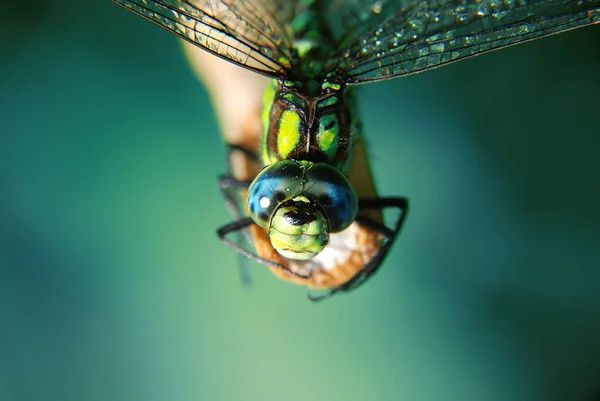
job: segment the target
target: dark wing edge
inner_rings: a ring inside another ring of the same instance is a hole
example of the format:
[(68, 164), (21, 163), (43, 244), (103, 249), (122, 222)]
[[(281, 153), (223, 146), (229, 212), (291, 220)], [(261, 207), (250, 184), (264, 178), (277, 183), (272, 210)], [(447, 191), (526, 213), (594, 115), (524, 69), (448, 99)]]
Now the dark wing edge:
[(291, 68), (292, 49), (292, 40), (278, 18), (276, 10), (271, 10), (264, 0), (252, 0), (243, 2), (206, 0), (111, 0), (111, 1), (156, 24), (176, 35), (180, 38), (210, 53), (233, 63), (239, 66), (272, 78), (285, 77)]
[(374, 15), (364, 23), (369, 27), (348, 32), (340, 41), (338, 47), (340, 55), (337, 65), (332, 71), (332, 75), (339, 76), (348, 84), (358, 84), (383, 80), (419, 73), (468, 58), (539, 38), (594, 24), (600, 23), (600, 0), (565, 0), (561, 1), (541, 0), (526, 2), (510, 2), (437, 0), (433, 1), (413, 1), (403, 5), (394, 5), (395, 11), (383, 9), (388, 16)]

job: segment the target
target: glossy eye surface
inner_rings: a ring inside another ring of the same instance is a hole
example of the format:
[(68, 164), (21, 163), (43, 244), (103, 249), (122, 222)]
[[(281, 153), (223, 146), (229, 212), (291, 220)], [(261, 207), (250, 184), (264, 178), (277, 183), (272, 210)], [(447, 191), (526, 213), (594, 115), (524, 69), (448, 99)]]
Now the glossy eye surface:
[(342, 231), (346, 228), (355, 220), (358, 209), (358, 201), (357, 196), (349, 181), (340, 171), (329, 165), (324, 163), (315, 163), (309, 167), (305, 173), (305, 177), (306, 181), (303, 193), (312, 201), (318, 204), (324, 211), (328, 221), (330, 230), (333, 233)]
[(266, 167), (259, 173), (250, 186), (248, 192), (248, 207), (250, 215), (254, 222), (260, 226), (265, 228), (269, 227), (270, 220), (274, 211), (281, 203), (291, 199), (300, 194), (302, 190), (303, 170), (301, 166), (296, 162), (291, 160), (283, 160)]

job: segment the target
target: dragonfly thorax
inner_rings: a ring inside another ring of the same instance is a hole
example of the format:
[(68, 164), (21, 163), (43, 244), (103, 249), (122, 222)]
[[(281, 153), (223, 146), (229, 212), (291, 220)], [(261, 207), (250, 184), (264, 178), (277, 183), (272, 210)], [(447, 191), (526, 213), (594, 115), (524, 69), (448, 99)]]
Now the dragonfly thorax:
[(262, 158), (265, 165), (288, 159), (309, 161), (315, 163), (326, 163), (345, 171), (351, 152), (353, 130), (350, 109), (346, 103), (346, 90), (343, 86), (326, 83), (321, 83), (319, 94), (315, 96), (306, 95), (299, 87), (280, 81), (268, 87), (265, 93), (263, 115), (263, 122), (264, 128), (262, 146)]

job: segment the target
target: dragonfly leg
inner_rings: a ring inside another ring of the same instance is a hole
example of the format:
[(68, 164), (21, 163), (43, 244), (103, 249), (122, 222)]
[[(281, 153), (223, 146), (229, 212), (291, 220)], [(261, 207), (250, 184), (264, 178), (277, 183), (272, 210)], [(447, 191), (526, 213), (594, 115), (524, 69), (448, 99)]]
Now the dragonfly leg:
[(261, 257), (253, 253), (248, 251), (234, 241), (230, 240), (227, 236), (229, 234), (239, 232), (254, 223), (252, 219), (248, 217), (244, 217), (221, 227), (216, 231), (219, 239), (242, 255), (256, 262), (275, 268), (280, 269), (293, 276), (304, 279), (310, 278), (310, 275), (304, 275), (294, 272), (282, 265), (278, 263)]
[(368, 280), (379, 268), (391, 248), (403, 225), (408, 212), (408, 199), (403, 197), (391, 197), (389, 198), (372, 198), (359, 200), (359, 213), (363, 210), (373, 210), (398, 209), (401, 213), (392, 229), (389, 228), (382, 223), (377, 222), (359, 215), (356, 219), (356, 222), (370, 230), (383, 236), (385, 241), (381, 246), (377, 253), (356, 275), (346, 282), (330, 290), (323, 294), (315, 296), (308, 294), (308, 298), (314, 302), (326, 299), (339, 292), (346, 292), (357, 288)]
[(222, 191), (225, 195), (225, 191), (229, 189), (248, 189), (252, 181), (242, 181), (235, 178), (229, 175), (223, 175), (218, 178), (219, 182), (219, 186)]
[(241, 152), (247, 157), (254, 162), (260, 163), (260, 161), (258, 155), (250, 150), (242, 146), (238, 145), (230, 144), (228, 144), (229, 158), (231, 158), (231, 154), (237, 151)]
[[(223, 196), (227, 208), (235, 219), (242, 219), (243, 215), (239, 201), (242, 197), (241, 194), (241, 190), (247, 189), (251, 182), (240, 181), (228, 175), (219, 176), (219, 187)], [(242, 283), (245, 286), (250, 286), (252, 283), (252, 278), (249, 271), (246, 258), (240, 254), (239, 257), (239, 272)], [(242, 229), (238, 231), (237, 238), (237, 243), (242, 244), (245, 240), (248, 245), (250, 242), (249, 238), (250, 234)]]

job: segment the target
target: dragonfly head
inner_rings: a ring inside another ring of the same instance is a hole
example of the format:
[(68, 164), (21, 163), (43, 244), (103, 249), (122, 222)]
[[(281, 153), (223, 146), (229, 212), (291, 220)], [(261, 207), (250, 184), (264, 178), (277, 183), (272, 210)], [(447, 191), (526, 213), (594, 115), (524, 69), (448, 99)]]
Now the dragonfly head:
[(269, 238), (275, 250), (287, 259), (304, 260), (312, 258), (324, 249), (328, 243), (330, 233), (340, 232), (346, 228), (355, 220), (358, 209), (357, 196), (347, 178), (338, 170), (332, 166), (324, 163), (313, 163), (304, 161), (282, 160), (265, 167), (257, 176), (248, 190), (248, 207), (251, 217), (256, 224), (269, 230)]

